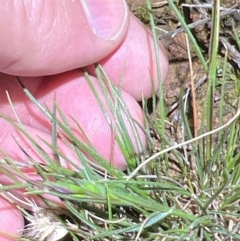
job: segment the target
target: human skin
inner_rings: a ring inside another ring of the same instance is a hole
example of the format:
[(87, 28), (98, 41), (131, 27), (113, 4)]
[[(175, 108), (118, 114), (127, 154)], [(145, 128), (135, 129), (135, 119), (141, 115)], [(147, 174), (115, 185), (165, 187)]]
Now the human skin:
[[(8, 90), (19, 117), (34, 138), (38, 135), (51, 142), (51, 130), (50, 126), (44, 117), (22, 92), (21, 88), (16, 86), (15, 75), (23, 76), (22, 80), (33, 93), (41, 103), (52, 106), (55, 93), (63, 112), (72, 116), (84, 126), (84, 130), (90, 129), (89, 136), (92, 132), (90, 119), (94, 118), (94, 113), (99, 113), (97, 122), (99, 126), (91, 139), (95, 147), (105, 158), (109, 158), (109, 151), (112, 147), (112, 142), (109, 141), (111, 130), (101, 114), (96, 103), (91, 103), (92, 118), (89, 118), (89, 105), (83, 100), (88, 99), (90, 92), (85, 91), (88, 87), (82, 70), (77, 68), (86, 66), (89, 71), (96, 86), (98, 85), (91, 64), (97, 62), (101, 64), (115, 85), (119, 84), (120, 77), (123, 72), (123, 97), (132, 115), (142, 126), (144, 124), (142, 111), (136, 101), (141, 99), (142, 95), (149, 98), (152, 94), (152, 79), (157, 90), (157, 77), (154, 51), (152, 37), (149, 31), (133, 16), (129, 13), (124, 2), (115, 0), (113, 7), (110, 1), (106, 1), (106, 7), (100, 4), (104, 11), (108, 11), (111, 19), (111, 31), (94, 32), (83, 10), (83, 1), (37, 1), (32, 4), (27, 1), (5, 1), (0, 6), (0, 31), (4, 33), (4, 37), (0, 39), (0, 53), (1, 57), (0, 64), (0, 92), (1, 96), (0, 105), (0, 112), (14, 119), (13, 115), (6, 98), (5, 90)], [(22, 216), (13, 205), (7, 202), (4, 198), (0, 197), (0, 235), (0, 239), (4, 241), (14, 240), (7, 237), (1, 237), (1, 232), (19, 236), (24, 225)], [(1, 131), (0, 147), (11, 157), (20, 161), (26, 161), (26, 157), (18, 152), (18, 148), (11, 135), (19, 135), (10, 124), (0, 119)], [(168, 66), (167, 59), (161, 46), (159, 44), (159, 52), (161, 60), (161, 70), (162, 80), (166, 78)], [(126, 168), (126, 162), (121, 152), (116, 149), (113, 165), (122, 169)], [(74, 155), (64, 144), (61, 150), (68, 156)], [(9, 181), (5, 176), (0, 174), (0, 182), (7, 185)], [(147, 140), (140, 131), (141, 141), (145, 146)], [(48, 36), (49, 28), (52, 34)], [(9, 39), (19, 40), (9, 42)], [(87, 118), (80, 118), (80, 112), (82, 117), (87, 116)], [(32, 16), (32, 21), (27, 20)], [(119, 15), (116, 16), (116, 8)], [(106, 24), (102, 21), (102, 25)], [(103, 99), (103, 95), (99, 93)], [(24, 141), (20, 144), (24, 145)]]

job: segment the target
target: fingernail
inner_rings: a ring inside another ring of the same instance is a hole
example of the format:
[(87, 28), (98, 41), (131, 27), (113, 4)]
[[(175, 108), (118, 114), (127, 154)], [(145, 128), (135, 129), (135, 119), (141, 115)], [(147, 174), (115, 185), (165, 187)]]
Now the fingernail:
[(119, 35), (124, 27), (128, 18), (128, 8), (125, 0), (106, 0), (102, 1), (90, 0), (80, 0), (84, 9), (87, 18), (91, 26), (94, 33), (95, 34), (102, 39), (111, 40), (117, 39)]

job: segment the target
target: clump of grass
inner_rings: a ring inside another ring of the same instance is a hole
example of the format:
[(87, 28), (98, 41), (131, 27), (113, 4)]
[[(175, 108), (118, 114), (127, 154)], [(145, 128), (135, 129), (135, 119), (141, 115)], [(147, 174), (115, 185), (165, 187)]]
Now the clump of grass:
[[(47, 206), (41, 208), (31, 201), (27, 200), (17, 201), (32, 208), (33, 213), (19, 208), (29, 220), (22, 240), (40, 240), (55, 241), (59, 239), (66, 240), (142, 240), (146, 241), (157, 240), (236, 240), (240, 239), (238, 232), (239, 226), (240, 169), (239, 162), (240, 157), (239, 146), (240, 131), (239, 121), (239, 82), (234, 81), (236, 100), (236, 115), (224, 122), (223, 119), (226, 108), (225, 93), (230, 82), (234, 80), (227, 73), (228, 57), (227, 49), (222, 62), (217, 61), (220, 53), (218, 47), (214, 43), (218, 40), (219, 32), (218, 28), (212, 28), (212, 43), (209, 50), (209, 54), (204, 55), (194, 36), (173, 1), (167, 1), (186, 31), (188, 39), (192, 43), (206, 73), (208, 86), (202, 119), (202, 127), (193, 133), (187, 109), (195, 108), (183, 92), (178, 107), (180, 117), (179, 124), (182, 129), (182, 142), (173, 144), (168, 135), (167, 123), (171, 123), (164, 101), (164, 91), (161, 84), (160, 68), (158, 69), (160, 86), (159, 93), (152, 97), (153, 113), (148, 112), (146, 100), (142, 101), (146, 117), (146, 131), (148, 138), (148, 150), (144, 157), (134, 155), (134, 148), (121, 115), (123, 109), (134, 129), (136, 124), (126, 109), (121, 98), (121, 92), (115, 89), (100, 66), (96, 66), (96, 72), (109, 106), (117, 121), (119, 132), (115, 137), (125, 156), (129, 166), (126, 172), (115, 169), (90, 146), (78, 140), (72, 131), (64, 114), (55, 102), (54, 112), (47, 109), (39, 104), (23, 86), (28, 95), (53, 123), (53, 143), (47, 143), (43, 140), (36, 141), (27, 133), (22, 125), (16, 124), (7, 119), (28, 138), (37, 152), (46, 160), (47, 165), (40, 165), (31, 159), (31, 164), (42, 177), (42, 181), (32, 181), (22, 173), (20, 164), (13, 161), (8, 156), (0, 163), (1, 171), (13, 179), (16, 184), (0, 187), (1, 192), (14, 201), (18, 200), (8, 192), (14, 189), (25, 188), (27, 193), (38, 195)], [(67, 137), (65, 141), (76, 153), (83, 167), (77, 171), (68, 170), (62, 167), (58, 161), (54, 161), (41, 147), (42, 141), (50, 147), (55, 154), (56, 160), (60, 157), (71, 162), (57, 147), (57, 130), (61, 131)], [(216, 89), (220, 91), (221, 95), (219, 103), (219, 126), (213, 129), (213, 100)], [(95, 91), (87, 72), (86, 77), (107, 119), (106, 111)], [(46, 199), (44, 194), (52, 195), (60, 198), (62, 204), (53, 203)], [(154, 32), (154, 19), (149, 8), (149, 18)], [(215, 17), (213, 21), (213, 26), (218, 26), (219, 20)], [(217, 74), (217, 67), (222, 69), (221, 78)], [(161, 148), (156, 154), (156, 140)], [(92, 158), (98, 161), (98, 166), (92, 162)], [(218, 7), (220, 3), (216, 0), (213, 5)], [(157, 38), (154, 33), (156, 49), (157, 49)], [(25, 183), (19, 181), (16, 176), (20, 177)], [(240, 42), (236, 33), (236, 42)], [(157, 65), (161, 64), (157, 56)], [(141, 151), (141, 144), (139, 140), (138, 145)], [(193, 95), (193, 85), (190, 93)], [(156, 105), (159, 98), (160, 105)], [(61, 118), (57, 119), (57, 112)], [(151, 8), (149, 1), (147, 7)], [(153, 119), (149, 118), (152, 113)], [(215, 16), (219, 16), (217, 11)]]

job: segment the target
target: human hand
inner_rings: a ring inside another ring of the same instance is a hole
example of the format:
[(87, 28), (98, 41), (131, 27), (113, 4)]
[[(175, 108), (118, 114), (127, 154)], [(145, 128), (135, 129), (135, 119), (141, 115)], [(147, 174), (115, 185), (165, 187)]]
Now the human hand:
[[(152, 79), (157, 90), (157, 81), (154, 49), (151, 34), (141, 23), (128, 12), (125, 2), (121, 0), (105, 1), (98, 4), (94, 1), (53, 1), (4, 1), (0, 6), (0, 28), (3, 36), (0, 40), (0, 53), (1, 57), (0, 66), (0, 91), (1, 95), (0, 106), (0, 112), (15, 120), (13, 113), (6, 97), (5, 90), (9, 92), (15, 109), (20, 119), (32, 137), (40, 136), (51, 143), (51, 125), (44, 115), (28, 100), (15, 80), (15, 75), (21, 76), (23, 82), (40, 102), (52, 108), (54, 96), (56, 92), (57, 102), (64, 114), (71, 116), (77, 120), (95, 148), (104, 158), (109, 159), (112, 148), (112, 132), (82, 72), (78, 68), (86, 66), (92, 75), (92, 79), (100, 96), (104, 101), (104, 96), (100, 91), (93, 69), (90, 65), (96, 62), (100, 63), (113, 83), (117, 86), (123, 74), (122, 96), (133, 117), (143, 126), (144, 125), (143, 114), (136, 100), (140, 100), (143, 94), (148, 99), (152, 94)], [(23, 218), (16, 208), (3, 198), (0, 198), (0, 220), (1, 224), (0, 233), (1, 241), (14, 240), (6, 237), (1, 237), (1, 231), (11, 235), (21, 236), (21, 230), (24, 225)], [(14, 160), (25, 162), (27, 157), (21, 151), (12, 137), (19, 137), (19, 133), (8, 123), (0, 118), (1, 131), (0, 148)], [(123, 155), (117, 146), (114, 150), (113, 165), (122, 169), (126, 168), (126, 162)], [(161, 69), (162, 80), (166, 78), (168, 63), (162, 47), (160, 45)], [(59, 140), (61, 151), (74, 161), (75, 155)], [(6, 176), (0, 174), (0, 182), (4, 185), (11, 183)], [(89, 2), (90, 12), (93, 17), (91, 21), (84, 8), (86, 2)], [(144, 133), (139, 129), (142, 145), (146, 145)], [(21, 138), (21, 146), (29, 150), (28, 142)], [(31, 153), (36, 160), (42, 161), (36, 153)], [(74, 129), (74, 122), (70, 124)], [(92, 21), (95, 27), (90, 26)]]

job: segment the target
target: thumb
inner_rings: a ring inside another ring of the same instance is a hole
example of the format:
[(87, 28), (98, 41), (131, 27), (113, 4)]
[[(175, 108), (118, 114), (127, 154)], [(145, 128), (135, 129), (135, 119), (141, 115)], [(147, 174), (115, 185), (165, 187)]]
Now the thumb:
[(96, 62), (111, 53), (122, 41), (126, 34), (129, 20), (129, 14), (126, 2), (123, 0), (107, 0), (103, 1), (87, 0), (71, 1), (65, 0), (61, 1), (55, 0), (50, 1), (46, 0), (27, 1), (21, 0), (17, 1), (12, 0), (8, 1), (3, 1), (0, 6), (0, 32), (4, 34), (0, 37), (0, 72), (8, 73), (12, 75), (31, 76), (50, 75), (84, 66)]

